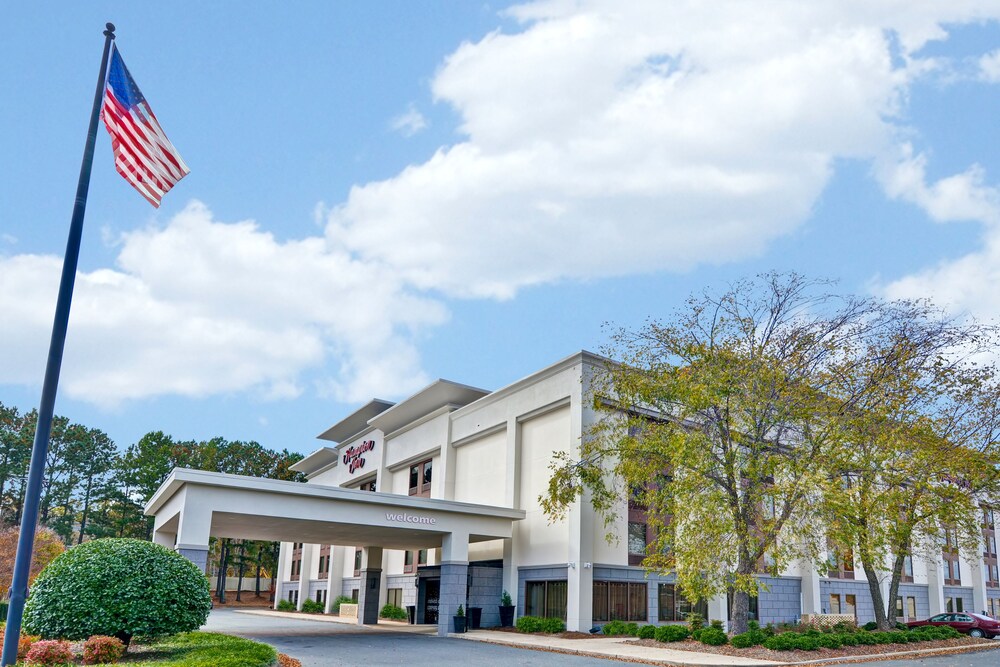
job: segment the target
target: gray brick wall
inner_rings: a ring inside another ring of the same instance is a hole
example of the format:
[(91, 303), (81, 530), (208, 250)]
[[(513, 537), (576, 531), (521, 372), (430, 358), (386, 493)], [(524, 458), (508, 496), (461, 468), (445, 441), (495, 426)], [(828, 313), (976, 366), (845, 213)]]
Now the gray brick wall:
[(821, 611), (825, 613), (831, 613), (830, 602), (830, 595), (835, 594), (840, 596), (841, 613), (846, 613), (845, 596), (850, 594), (855, 596), (856, 604), (856, 616), (858, 624), (863, 624), (875, 620), (874, 607), (868, 587), (867, 581), (852, 580), (820, 579), (820, 599)]
[(468, 572), (468, 589), (467, 598), (469, 607), (478, 607), (482, 609), (481, 622), (481, 627), (499, 627), (499, 606), (503, 582), (503, 570), (499, 567), (486, 567), (470, 564)]
[(345, 578), (342, 580), (341, 595), (348, 597), (352, 597), (352, 590), (360, 590), (360, 577)]
[(404, 608), (409, 605), (416, 605), (417, 596), (416, 579), (416, 575), (391, 575), (386, 578), (386, 585), (388, 589), (392, 589), (397, 588), (402, 589), (402, 605)]
[(763, 625), (770, 623), (795, 622), (801, 618), (801, 579), (795, 578), (759, 577), (758, 610), (759, 622)]
[(467, 563), (445, 563), (440, 564), (440, 585), (438, 635), (445, 635), (454, 630), (452, 618), (460, 604), (467, 608), (468, 567)]
[[(960, 599), (963, 601), (962, 607), (964, 612), (978, 612), (983, 610), (974, 609), (973, 602), (973, 592), (971, 587), (943, 586), (943, 595), (945, 599), (945, 610), (947, 610), (947, 598)], [(957, 605), (953, 610), (957, 612)]]
[(929, 607), (929, 599), (928, 588), (926, 585), (908, 584), (900, 584), (898, 595), (904, 599), (904, 615), (907, 611), (908, 607), (907, 597), (914, 597), (916, 604), (916, 619), (907, 619), (910, 620), (921, 620), (926, 619), (930, 616)]

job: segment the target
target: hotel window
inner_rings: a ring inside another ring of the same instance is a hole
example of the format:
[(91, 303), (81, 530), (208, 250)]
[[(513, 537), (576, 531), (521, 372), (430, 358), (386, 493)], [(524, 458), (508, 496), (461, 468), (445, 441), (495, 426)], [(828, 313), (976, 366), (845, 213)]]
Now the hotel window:
[(359, 589), (352, 589), (351, 594), (352, 602), (357, 603), (359, 599)]
[(846, 594), (845, 597), (844, 613), (850, 615), (856, 616), (856, 596), (853, 594)]
[(387, 604), (402, 608), (403, 608), (403, 588), (389, 588), (387, 592)]
[(915, 620), (917, 617), (917, 607), (916, 598), (911, 596), (906, 597), (907, 603), (907, 618), (910, 620)]
[(354, 576), (360, 576), (361, 572), (362, 558), (362, 549), (357, 547), (355, 551), (354, 566)]
[(566, 581), (535, 581), (526, 583), (526, 600), (525, 605), (526, 615), (531, 616), (566, 619), (568, 585)]
[(362, 483), (359, 488), (360, 490), (374, 492), (376, 491), (376, 481), (375, 479)]
[(700, 614), (704, 620), (708, 618), (708, 608), (706, 599), (693, 604), (681, 594), (674, 584), (660, 584), (658, 589), (658, 595), (659, 611), (658, 618), (660, 622), (686, 621), (689, 614), (694, 613)]
[[(750, 596), (748, 599), (748, 615), (749, 620), (759, 620), (759, 598), (756, 596)], [(734, 597), (734, 593), (730, 591), (727, 596), (727, 607), (729, 611), (729, 620), (732, 621), (732, 614)]]
[(316, 593), (316, 602), (321, 604), (325, 603), (326, 599), (326, 590), (318, 590)]
[(853, 551), (849, 549), (841, 551), (834, 547), (830, 547), (829, 566), (828, 577), (832, 578), (847, 579), (855, 579), (853, 555)]
[(902, 597), (896, 597), (896, 616), (898, 620), (904, 618), (904, 605)]
[(411, 466), (409, 474), (409, 486), (408, 495), (413, 496), (430, 497), (431, 493), (432, 469), (432, 460), (427, 460)]
[(841, 614), (841, 603), (839, 594), (830, 594), (829, 599), (829, 614)]
[(644, 583), (594, 581), (593, 586), (593, 621), (598, 622), (604, 622), (613, 620), (646, 622), (648, 618), (648, 586)]
[(646, 555), (647, 539), (647, 524), (643, 522), (628, 522), (628, 559), (630, 565), (636, 565), (641, 564)]
[(944, 544), (942, 550), (942, 563), (945, 576), (945, 585), (961, 585), (961, 578), (957, 540), (955, 530), (946, 528), (944, 532)]
[(901, 583), (912, 583), (914, 580), (912, 555), (906, 555), (903, 561), (901, 576)]
[(419, 565), (426, 565), (427, 561), (427, 549), (416, 551), (408, 551), (404, 552), (404, 564), (403, 573), (414, 573)]
[(994, 510), (988, 507), (983, 509), (983, 525), (982, 529), (984, 545), (984, 563), (986, 575), (986, 586), (992, 588), (996, 588), (1000, 587), (1000, 578), (998, 578), (998, 561)]
[(952, 598), (947, 598), (945, 603), (946, 611), (951, 613), (960, 612), (964, 612), (964, 603), (963, 598)]
[(293, 604), (297, 604), (299, 595), (299, 591), (297, 589), (289, 592), (288, 597), (289, 601), (293, 603)]

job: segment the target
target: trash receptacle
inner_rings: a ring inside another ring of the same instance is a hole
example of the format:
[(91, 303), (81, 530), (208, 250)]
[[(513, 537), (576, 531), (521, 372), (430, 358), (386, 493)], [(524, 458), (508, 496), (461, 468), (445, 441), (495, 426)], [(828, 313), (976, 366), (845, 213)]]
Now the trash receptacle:
[(469, 607), (468, 610), (470, 629), (480, 629), (482, 608), (476, 607)]
[(415, 605), (407, 605), (406, 608), (408, 619), (408, 624), (415, 624)]

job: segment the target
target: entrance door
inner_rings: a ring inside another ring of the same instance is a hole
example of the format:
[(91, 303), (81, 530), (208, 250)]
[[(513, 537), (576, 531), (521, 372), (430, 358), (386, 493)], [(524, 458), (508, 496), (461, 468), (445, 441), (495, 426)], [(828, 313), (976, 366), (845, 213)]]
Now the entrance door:
[(425, 582), (425, 595), (424, 618), (424, 623), (429, 624), (438, 624), (438, 617), (440, 590), (440, 579), (427, 579)]

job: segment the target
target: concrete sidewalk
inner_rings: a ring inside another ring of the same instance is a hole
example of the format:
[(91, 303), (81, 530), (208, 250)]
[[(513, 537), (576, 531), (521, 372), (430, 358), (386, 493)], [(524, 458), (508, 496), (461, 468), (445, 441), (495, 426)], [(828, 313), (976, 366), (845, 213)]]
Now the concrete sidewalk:
[(265, 616), (326, 623), (332, 623), (351, 626), (359, 631), (370, 630), (389, 630), (414, 634), (437, 635), (437, 625), (411, 625), (404, 621), (399, 621), (384, 619), (380, 619), (376, 625), (359, 625), (355, 617), (342, 617), (334, 615), (320, 614), (310, 614), (299, 612), (285, 612), (267, 609), (232, 609), (232, 613), (260, 616)]
[(552, 636), (480, 630), (472, 630), (466, 633), (448, 635), (455, 638), (542, 650), (553, 650), (558, 652), (652, 664), (707, 667), (722, 666), (780, 665), (784, 663), (779, 662), (732, 656), (685, 651), (666, 648), (650, 647), (626, 643), (634, 639), (630, 637), (597, 637), (586, 639), (568, 639)]

